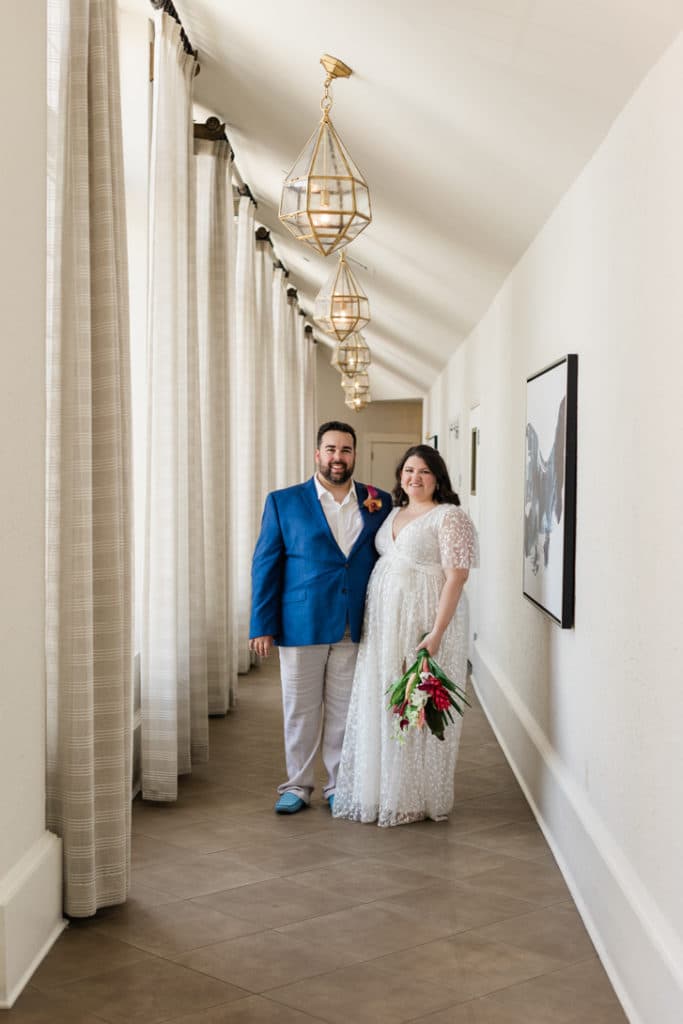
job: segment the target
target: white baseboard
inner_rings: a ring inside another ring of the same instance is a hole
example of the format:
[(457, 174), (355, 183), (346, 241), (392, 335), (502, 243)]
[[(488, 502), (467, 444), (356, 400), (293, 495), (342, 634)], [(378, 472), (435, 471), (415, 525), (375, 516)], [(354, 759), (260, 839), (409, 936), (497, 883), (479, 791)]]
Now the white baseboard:
[(549, 844), (616, 993), (631, 1024), (680, 1024), (683, 1019), (683, 944), (580, 787), (575, 782), (509, 680), (480, 641), (474, 651), (472, 682), (486, 715)]
[(66, 926), (62, 916), (62, 843), (58, 837), (46, 831), (0, 882), (0, 1008), (7, 1009), (11, 1007), (48, 951)]

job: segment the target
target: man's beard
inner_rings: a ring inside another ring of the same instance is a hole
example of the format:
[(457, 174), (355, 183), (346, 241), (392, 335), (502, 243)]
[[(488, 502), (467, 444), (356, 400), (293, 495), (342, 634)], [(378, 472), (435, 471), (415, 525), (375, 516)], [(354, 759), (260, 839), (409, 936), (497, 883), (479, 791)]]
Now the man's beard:
[(343, 466), (335, 467), (333, 471), (331, 465), (319, 466), (319, 473), (324, 479), (335, 485), (343, 484), (350, 480), (353, 474), (354, 464), (349, 467)]

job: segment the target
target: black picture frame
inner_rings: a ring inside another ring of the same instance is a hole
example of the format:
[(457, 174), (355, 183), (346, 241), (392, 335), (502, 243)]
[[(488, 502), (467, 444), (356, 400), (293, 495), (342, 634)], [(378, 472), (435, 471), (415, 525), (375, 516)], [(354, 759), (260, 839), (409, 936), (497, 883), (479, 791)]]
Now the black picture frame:
[(434, 435), (429, 435), (425, 437), (425, 442), (433, 447), (438, 452), (438, 434), (432, 434)]
[(574, 626), (575, 598), (577, 436), (578, 358), (577, 354), (568, 354), (526, 379), (526, 397), (523, 568), (523, 595), (564, 629)]
[(478, 458), (479, 436), (479, 427), (472, 427), (470, 433), (470, 496), (477, 496), (478, 478)]

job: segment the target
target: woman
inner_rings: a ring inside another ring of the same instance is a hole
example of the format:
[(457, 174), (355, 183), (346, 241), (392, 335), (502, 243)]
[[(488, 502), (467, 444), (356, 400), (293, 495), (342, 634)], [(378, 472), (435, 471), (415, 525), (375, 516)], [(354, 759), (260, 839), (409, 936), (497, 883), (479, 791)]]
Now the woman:
[(462, 721), (459, 715), (445, 730), (443, 742), (431, 734), (428, 728), (410, 730), (402, 743), (394, 738), (396, 717), (387, 709), (387, 689), (415, 659), (418, 647), (430, 652), (453, 682), (465, 687), (468, 632), (466, 598), (462, 592), (470, 569), (477, 563), (477, 542), (474, 527), (451, 487), (446, 464), (431, 446), (420, 445), (408, 449), (396, 470), (395, 506), (378, 532), (375, 543), (380, 554), (368, 586), (363, 633), (356, 668), (333, 807), (333, 816), (388, 826), (429, 818), (442, 821), (453, 805), (454, 773)]

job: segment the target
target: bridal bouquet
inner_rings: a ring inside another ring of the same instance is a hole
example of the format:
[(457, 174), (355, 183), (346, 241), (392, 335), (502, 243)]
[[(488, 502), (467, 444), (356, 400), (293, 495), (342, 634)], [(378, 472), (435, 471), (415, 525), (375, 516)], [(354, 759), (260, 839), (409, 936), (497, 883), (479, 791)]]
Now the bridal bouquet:
[(426, 725), (439, 740), (443, 740), (445, 727), (454, 721), (452, 711), (463, 715), (463, 704), (471, 705), (463, 689), (449, 679), (437, 663), (425, 650), (420, 650), (414, 664), (386, 691), (389, 696), (388, 708), (397, 718), (393, 737), (401, 741), (412, 728), (420, 730)]

